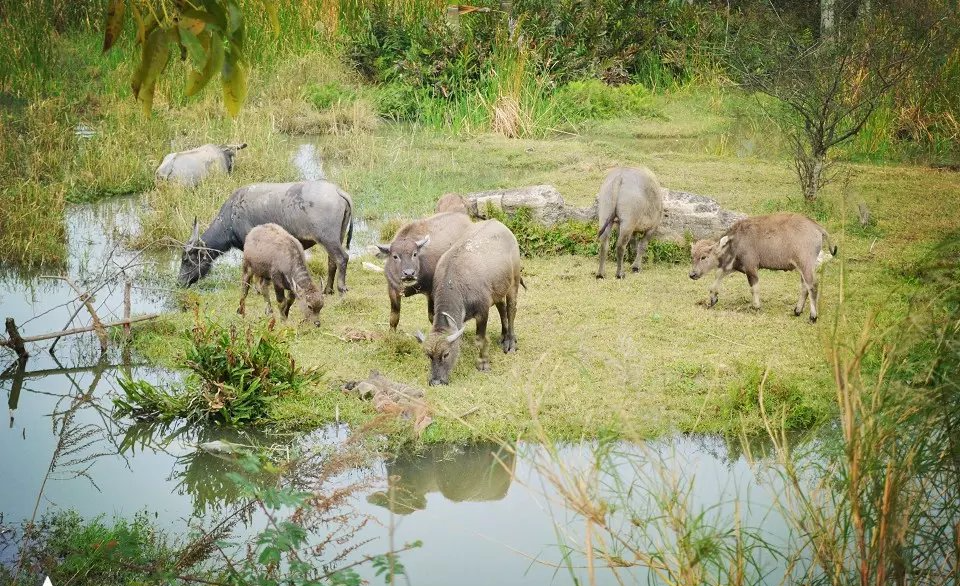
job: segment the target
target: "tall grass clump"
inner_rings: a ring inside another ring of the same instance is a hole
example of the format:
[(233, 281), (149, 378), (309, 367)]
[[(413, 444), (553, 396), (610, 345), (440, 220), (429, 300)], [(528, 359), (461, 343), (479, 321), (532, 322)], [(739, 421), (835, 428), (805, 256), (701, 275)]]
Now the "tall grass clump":
[(183, 418), (192, 421), (209, 421), (231, 425), (259, 422), (269, 417), (271, 402), (286, 395), (302, 393), (322, 379), (322, 373), (298, 366), (290, 355), (283, 337), (272, 329), (254, 331), (250, 326), (240, 333), (235, 326), (230, 328), (199, 321), (194, 328), (192, 341), (183, 360), (189, 372), (181, 390), (169, 392), (142, 380), (120, 380), (124, 395), (113, 400), (119, 417), (155, 418), (164, 421)]

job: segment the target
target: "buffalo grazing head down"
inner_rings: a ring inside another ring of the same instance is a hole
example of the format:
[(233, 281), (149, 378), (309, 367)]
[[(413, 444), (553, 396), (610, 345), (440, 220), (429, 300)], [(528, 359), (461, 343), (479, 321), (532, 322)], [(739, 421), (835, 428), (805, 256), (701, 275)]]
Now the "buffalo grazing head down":
[(451, 373), (456, 363), (459, 354), (461, 338), (465, 330), (465, 325), (457, 329), (456, 323), (450, 315), (444, 311), (443, 315), (448, 323), (450, 331), (434, 331), (425, 337), (422, 332), (417, 331), (416, 338), (421, 344), (430, 362), (431, 367), (429, 385), (448, 385)]
[(378, 249), (387, 256), (386, 265), (386, 271), (396, 276), (402, 285), (412, 285), (419, 279), (420, 263), (419, 256), (423, 249), (430, 241), (430, 235), (426, 236), (418, 241), (410, 238), (400, 238), (388, 245), (378, 244)]
[(208, 248), (204, 244), (200, 237), (198, 222), (195, 217), (191, 236), (185, 244), (183, 249), (178, 279), (181, 286), (188, 287), (209, 273), (213, 260)]
[(692, 265), (688, 276), (695, 281), (700, 278), (705, 274), (719, 267), (720, 263), (720, 256), (729, 243), (729, 236), (723, 236), (718, 243), (712, 240), (700, 240), (692, 244), (691, 249), (691, 255)]

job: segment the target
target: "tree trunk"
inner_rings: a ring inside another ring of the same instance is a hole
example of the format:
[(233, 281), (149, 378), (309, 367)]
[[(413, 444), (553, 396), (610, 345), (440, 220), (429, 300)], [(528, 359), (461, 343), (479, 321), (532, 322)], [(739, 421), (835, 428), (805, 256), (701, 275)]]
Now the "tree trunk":
[(835, 8), (836, 0), (820, 0), (820, 38), (825, 39), (832, 37), (835, 29)]

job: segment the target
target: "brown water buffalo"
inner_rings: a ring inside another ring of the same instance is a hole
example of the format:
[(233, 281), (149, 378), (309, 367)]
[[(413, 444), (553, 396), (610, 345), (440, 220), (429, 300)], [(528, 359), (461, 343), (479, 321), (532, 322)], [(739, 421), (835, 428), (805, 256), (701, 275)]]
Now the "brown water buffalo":
[(428, 319), (433, 322), (433, 287), (434, 273), (441, 256), (473, 225), (465, 214), (453, 212), (435, 214), (427, 218), (408, 223), (399, 230), (390, 245), (378, 245), (379, 250), (386, 255), (384, 271), (387, 281), (391, 309), (390, 320), (390, 330), (395, 330), (399, 322), (402, 297), (408, 297), (421, 293), (427, 295), (428, 307)]
[(466, 201), (464, 197), (454, 193), (450, 193), (442, 195), (436, 204), (435, 213), (450, 212), (458, 212), (464, 214), (468, 214), (468, 209)]
[(723, 278), (734, 271), (746, 274), (752, 293), (752, 307), (760, 309), (758, 269), (783, 270), (799, 270), (801, 277), (800, 295), (794, 313), (798, 316), (802, 314), (808, 295), (810, 300), (810, 321), (815, 322), (817, 318), (818, 286), (816, 280), (816, 270), (825, 246), (835, 256), (837, 247), (831, 245), (828, 234), (818, 223), (804, 216), (793, 213), (778, 213), (748, 218), (736, 222), (719, 241), (701, 240), (691, 246), (692, 267), (688, 276), (695, 281), (711, 270), (718, 269), (715, 280), (710, 289), (709, 307), (715, 305), (718, 299), (719, 286)]
[(431, 362), (430, 385), (447, 384), (458, 357), (461, 339), (468, 319), (476, 319), (476, 341), (479, 352), (476, 367), (483, 372), (490, 369), (487, 347), (486, 330), (489, 308), (495, 304), (500, 315), (502, 328), (501, 347), (506, 354), (516, 351), (514, 324), (519, 286), (522, 284), (519, 246), (512, 232), (498, 220), (488, 220), (476, 224), (440, 258), (434, 277), (433, 295), (435, 312), (431, 332), (426, 338), (418, 331), (417, 336)]
[(598, 196), (598, 216), (602, 223), (598, 235), (600, 242), (599, 266), (596, 276), (599, 280), (605, 277), (605, 264), (608, 252), (608, 243), (614, 223), (619, 223), (619, 232), (616, 244), (617, 264), (616, 278), (624, 279), (623, 262), (628, 244), (635, 242), (635, 259), (632, 265), (633, 272), (640, 272), (641, 260), (651, 239), (663, 219), (663, 191), (653, 173), (645, 168), (620, 168), (610, 170), (601, 186)]
[(243, 249), (241, 300), (237, 313), (245, 315), (245, 303), (251, 283), (255, 279), (259, 281), (258, 288), (266, 301), (266, 313), (272, 315), (272, 307), (269, 296), (269, 284), (273, 285), (282, 316), (285, 320), (294, 301), (298, 300), (305, 318), (319, 326), (319, 313), (324, 303), (324, 297), (320, 287), (313, 282), (307, 269), (304, 249), (300, 242), (277, 224), (268, 223), (253, 228), (247, 236)]

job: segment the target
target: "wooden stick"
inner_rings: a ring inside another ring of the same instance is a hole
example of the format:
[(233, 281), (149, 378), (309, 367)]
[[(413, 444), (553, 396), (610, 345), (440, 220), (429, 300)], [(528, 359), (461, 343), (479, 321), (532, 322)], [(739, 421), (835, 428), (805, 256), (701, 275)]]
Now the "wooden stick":
[[(28, 342), (35, 342), (58, 337), (94, 331), (97, 326), (91, 325), (62, 331), (23, 337), (16, 336), (21, 344)], [(148, 314), (114, 322), (102, 323), (99, 326), (105, 329), (139, 322), (154, 319), (160, 316), (160, 314)], [(4, 339), (0, 338), (0, 346), (5, 346), (17, 348), (17, 339)], [(7, 324), (13, 322), (12, 318), (7, 318)], [(10, 333), (9, 325), (8, 327), (8, 333)]]
[[(63, 327), (63, 330), (67, 328), (71, 325), (73, 321), (82, 309), (83, 305), (78, 305), (76, 309), (71, 316), (68, 321)], [(49, 353), (53, 354), (56, 346), (60, 339), (59, 337), (54, 340), (49, 349), (48, 348)]]
[(107, 351), (109, 339), (104, 326), (95, 310), (92, 302), (93, 296), (88, 292), (83, 292), (68, 276), (52, 276), (46, 278), (51, 278), (63, 280), (78, 294), (80, 300), (84, 305), (91, 316), (93, 323), (92, 331), (95, 331), (100, 341), (101, 352)]
[[(124, 309), (123, 320), (129, 320), (131, 315), (131, 293), (132, 283), (128, 278), (125, 282), (124, 297)], [(131, 335), (131, 327), (128, 321), (123, 327), (125, 340), (129, 340)]]
[(8, 340), (3, 341), (5, 345), (13, 347), (21, 361), (25, 361), (29, 357), (29, 353), (25, 350), (25, 341), (21, 336), (17, 330), (14, 318), (8, 317), (5, 322), (5, 327), (9, 337)]
[(18, 362), (14, 361), (8, 371), (0, 374), (0, 381), (10, 380), (20, 376), (26, 379), (42, 378), (48, 376), (86, 373), (94, 371), (98, 368), (102, 368), (108, 370), (129, 367), (136, 367), (149, 366), (149, 363), (126, 364), (128, 363), (72, 367), (41, 369), (20, 374), (15, 372)]

